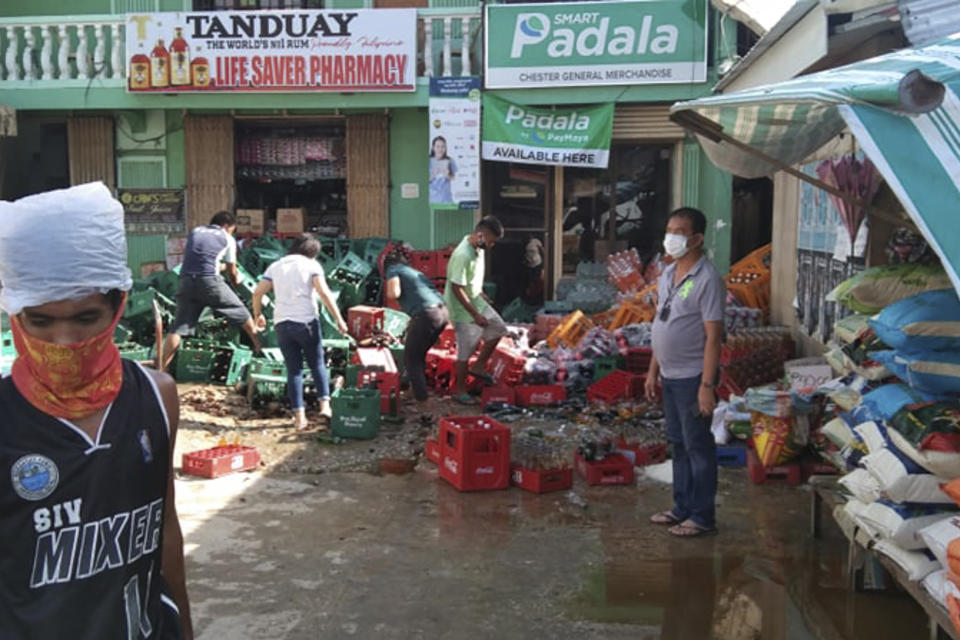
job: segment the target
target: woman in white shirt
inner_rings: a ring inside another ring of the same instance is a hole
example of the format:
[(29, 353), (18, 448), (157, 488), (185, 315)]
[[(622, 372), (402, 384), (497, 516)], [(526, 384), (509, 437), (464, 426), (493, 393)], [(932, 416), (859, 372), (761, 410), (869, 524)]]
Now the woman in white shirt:
[(321, 417), (328, 422), (332, 416), (330, 401), (329, 376), (324, 361), (322, 338), (318, 310), (314, 297), (316, 293), (335, 321), (341, 333), (348, 334), (348, 328), (330, 292), (322, 267), (316, 260), (321, 248), (320, 242), (311, 234), (304, 234), (296, 239), (287, 256), (271, 264), (264, 273), (253, 294), (253, 315), (259, 329), (265, 329), (266, 321), (262, 313), (262, 296), (273, 290), (275, 294), (274, 324), (280, 348), (287, 368), (288, 392), (296, 429), (300, 431), (308, 429), (303, 398), (303, 363), (305, 359), (313, 375), (318, 391)]

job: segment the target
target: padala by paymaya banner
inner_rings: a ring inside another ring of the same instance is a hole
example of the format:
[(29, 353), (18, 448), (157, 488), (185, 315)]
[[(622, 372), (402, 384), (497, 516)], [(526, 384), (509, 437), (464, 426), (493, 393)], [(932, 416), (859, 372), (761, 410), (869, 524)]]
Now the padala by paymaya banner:
[(612, 103), (594, 106), (566, 109), (538, 108), (519, 105), (489, 94), (484, 94), (482, 122), (482, 158), (488, 160), (534, 164), (606, 168), (608, 164), (614, 108)]
[(549, 87), (561, 84), (568, 86), (686, 83), (702, 83), (706, 81), (707, 55), (707, 0), (617, 0), (593, 2), (562, 2), (546, 4), (486, 4), (485, 84), (486, 88), (520, 88)]

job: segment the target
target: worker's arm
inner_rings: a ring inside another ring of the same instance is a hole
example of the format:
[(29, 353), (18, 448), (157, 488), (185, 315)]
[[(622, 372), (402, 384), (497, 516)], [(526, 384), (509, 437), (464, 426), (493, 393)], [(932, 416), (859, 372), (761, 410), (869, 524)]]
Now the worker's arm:
[(646, 399), (650, 402), (655, 402), (657, 398), (657, 387), (659, 380), (659, 364), (655, 354), (652, 354), (645, 382), (644, 390)]
[(230, 279), (234, 286), (239, 286), (240, 280), (238, 269), (236, 263), (224, 263), (224, 268), (229, 275)]
[(272, 281), (268, 279), (264, 278), (257, 285), (253, 293), (252, 302), (252, 307), (253, 317), (257, 327), (261, 329), (266, 329), (266, 321), (262, 313), (262, 298), (273, 289)]
[(704, 326), (706, 337), (706, 348), (705, 346), (702, 380), (698, 395), (698, 401), (701, 413), (706, 416), (712, 415), (716, 405), (716, 394), (715, 390), (716, 376), (719, 370), (723, 325), (722, 321), (705, 321)]
[(324, 276), (318, 273), (313, 280), (315, 289), (323, 304), (334, 319), (340, 332), (346, 336), (349, 332), (349, 328), (344, 320), (336, 303), (333, 298)]
[(193, 640), (192, 622), (188, 597), (186, 588), (183, 537), (176, 509), (173, 470), (174, 449), (179, 420), (179, 403), (176, 385), (172, 378), (164, 373), (148, 370), (155, 382), (160, 393), (169, 422), (169, 435), (170, 456), (169, 472), (164, 505), (163, 540), (161, 573), (169, 586), (180, 615), (184, 640)]
[(400, 279), (397, 275), (388, 279), (385, 284), (385, 289), (384, 293), (386, 302), (390, 302), (398, 300), (401, 294), (401, 286)]
[(477, 325), (484, 327), (487, 325), (487, 320), (472, 304), (466, 290), (465, 286), (451, 283), (452, 290), (455, 298), (472, 317)]

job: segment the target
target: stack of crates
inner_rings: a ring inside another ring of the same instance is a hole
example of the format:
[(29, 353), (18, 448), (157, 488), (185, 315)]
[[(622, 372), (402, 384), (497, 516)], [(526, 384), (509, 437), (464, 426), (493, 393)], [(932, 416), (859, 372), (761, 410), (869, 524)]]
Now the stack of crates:
[(287, 371), (283, 361), (263, 358), (254, 358), (250, 364), (247, 382), (247, 398), (251, 407), (258, 408), (272, 401), (281, 401), (286, 398)]
[(561, 322), (547, 337), (547, 343), (552, 349), (562, 345), (571, 348), (576, 348), (586, 333), (594, 326), (591, 320), (581, 311), (577, 310), (565, 317)]
[(364, 303), (366, 297), (366, 282), (373, 270), (372, 266), (354, 253), (348, 252), (338, 264), (327, 276), (327, 281), (341, 292), (341, 306), (347, 308)]
[(243, 379), (252, 357), (252, 351), (247, 347), (231, 344), (222, 345), (211, 341), (196, 339), (186, 339), (182, 344), (177, 353), (176, 377), (178, 382), (210, 383), (231, 386)]
[(387, 372), (375, 369), (363, 369), (358, 372), (357, 389), (376, 389), (380, 394), (380, 413), (387, 413), (396, 414), (399, 402), (400, 377), (398, 372)]
[(441, 273), (437, 273), (437, 259), (436, 252), (432, 251), (413, 251), (410, 255), (409, 263), (411, 267), (421, 272), (428, 278), (433, 279), (445, 277), (445, 270)]

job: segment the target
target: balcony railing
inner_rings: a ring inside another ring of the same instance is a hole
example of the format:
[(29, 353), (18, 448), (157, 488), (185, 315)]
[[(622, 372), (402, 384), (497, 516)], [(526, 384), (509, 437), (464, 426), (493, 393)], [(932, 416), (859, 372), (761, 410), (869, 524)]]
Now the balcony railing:
[[(123, 86), (127, 73), (124, 47), (126, 26), (122, 16), (114, 15), (0, 18), (0, 88), (50, 88), (84, 86)], [(480, 9), (418, 9), (418, 75), (423, 77), (479, 74), (480, 31), (482, 22)]]

